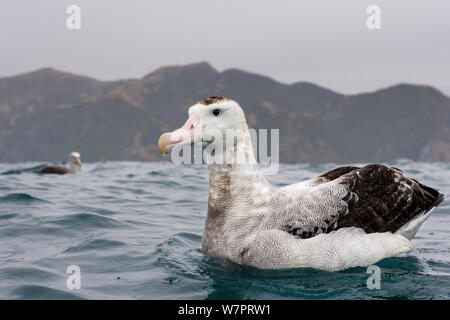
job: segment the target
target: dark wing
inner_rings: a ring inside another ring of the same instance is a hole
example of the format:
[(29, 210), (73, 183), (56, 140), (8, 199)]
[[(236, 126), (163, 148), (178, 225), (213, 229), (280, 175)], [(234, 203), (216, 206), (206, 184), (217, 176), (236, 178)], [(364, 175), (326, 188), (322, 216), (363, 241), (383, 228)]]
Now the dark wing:
[(66, 174), (69, 172), (68, 168), (61, 166), (47, 166), (49, 167), (45, 167), (37, 171), (36, 172), (36, 173), (41, 174), (58, 174), (63, 175), (61, 174)]
[(344, 227), (355, 227), (363, 229), (366, 233), (383, 232), (394, 232), (411, 220), (437, 206), (443, 201), (443, 195), (433, 188), (424, 185), (404, 175), (402, 171), (396, 168), (390, 168), (383, 165), (374, 164), (363, 167), (340, 167), (324, 174), (316, 180), (321, 184), (335, 181), (345, 186), (348, 191), (343, 200), (346, 204), (328, 217), (324, 218), (320, 221), (316, 221), (309, 225), (298, 227), (294, 224), (283, 227), (282, 229), (300, 238), (309, 238), (321, 233), (328, 233)]
[[(399, 169), (374, 164), (351, 170), (344, 175), (341, 183), (349, 186), (349, 192), (344, 200), (348, 206), (348, 213), (339, 216), (334, 226), (330, 226), (325, 232), (329, 232), (344, 227), (358, 227), (364, 229), (366, 233), (383, 232), (395, 232), (402, 226), (422, 213), (426, 212), (440, 204), (443, 200), (443, 195), (433, 188), (424, 185), (408, 177)], [(336, 169), (323, 176), (335, 179), (339, 177), (333, 173)]]

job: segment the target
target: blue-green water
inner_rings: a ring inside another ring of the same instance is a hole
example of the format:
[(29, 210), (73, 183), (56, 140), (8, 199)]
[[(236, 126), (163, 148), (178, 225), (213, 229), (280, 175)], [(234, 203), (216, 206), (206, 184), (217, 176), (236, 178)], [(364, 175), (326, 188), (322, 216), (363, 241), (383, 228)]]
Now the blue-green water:
[[(450, 299), (450, 163), (417, 163), (404, 160), (392, 163), (423, 183), (439, 188), (446, 196), (446, 200), (425, 223), (413, 241), (417, 249), (405, 257), (383, 260), (377, 264), (381, 269), (381, 289), (368, 289), (366, 283), (368, 276), (365, 268), (357, 268), (335, 273), (307, 269), (264, 271), (206, 257), (200, 252), (201, 236), (206, 212), (208, 180), (205, 168), (201, 166), (178, 167), (168, 162), (114, 162), (85, 164), (81, 176), (36, 175), (26, 169), (36, 167), (39, 163), (0, 164), (0, 209), (0, 299), (72, 299), (76, 298), (99, 299)], [(337, 165), (282, 165), (278, 174), (267, 179), (279, 186), (311, 178), (331, 169)], [(71, 290), (66, 287), (67, 269), (72, 264), (81, 268), (81, 290)]]

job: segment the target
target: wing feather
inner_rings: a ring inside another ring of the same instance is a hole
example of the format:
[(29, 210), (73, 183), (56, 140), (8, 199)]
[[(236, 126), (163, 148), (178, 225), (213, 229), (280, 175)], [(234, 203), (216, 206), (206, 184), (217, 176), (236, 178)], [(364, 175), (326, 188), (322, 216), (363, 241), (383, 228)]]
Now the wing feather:
[(291, 192), (300, 194), (295, 198), (300, 202), (294, 215), (291, 210), (283, 217), (280, 229), (304, 239), (312, 237), (321, 233), (328, 233), (346, 227), (355, 227), (363, 229), (366, 233), (385, 232), (394, 232), (413, 219), (437, 206), (443, 199), (443, 195), (436, 190), (420, 183), (406, 176), (401, 170), (377, 164), (373, 164), (362, 167), (342, 167), (335, 169), (320, 176), (311, 183), (311, 188), (307, 190), (297, 189), (293, 187), (285, 189)]
[(66, 174), (69, 172), (68, 168), (61, 166), (47, 166), (49, 167), (45, 167), (37, 171), (36, 172), (36, 173), (43, 174), (58, 174), (63, 175), (61, 174)]

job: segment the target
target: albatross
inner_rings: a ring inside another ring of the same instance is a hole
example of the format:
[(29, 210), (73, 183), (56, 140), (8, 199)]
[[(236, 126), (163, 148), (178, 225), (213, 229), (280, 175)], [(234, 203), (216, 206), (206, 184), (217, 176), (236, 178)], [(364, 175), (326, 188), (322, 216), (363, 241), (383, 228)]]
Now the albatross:
[(61, 175), (66, 174), (77, 174), (81, 172), (81, 165), (82, 167), (81, 157), (80, 153), (76, 152), (72, 152), (69, 156), (69, 165), (68, 167), (62, 166), (47, 166), (37, 171), (36, 172), (36, 173), (41, 174), (57, 174)]
[[(202, 252), (206, 255), (225, 258), (237, 263), (263, 269), (278, 269), (307, 267), (329, 271), (337, 271), (349, 268), (369, 266), (385, 258), (404, 255), (414, 249), (411, 240), (431, 213), (443, 200), (444, 196), (435, 189), (425, 185), (404, 174), (400, 169), (379, 164), (372, 164), (360, 167), (352, 166), (340, 167), (309, 180), (278, 188), (271, 185), (262, 174), (253, 154), (248, 127), (243, 110), (236, 101), (221, 97), (208, 97), (194, 104), (188, 110), (189, 118), (183, 126), (175, 131), (162, 134), (158, 142), (159, 151), (164, 155), (177, 147), (194, 144), (202, 146), (209, 174), (209, 191), (207, 215), (202, 240)], [(228, 144), (209, 132), (220, 132), (225, 136), (233, 131), (234, 143)], [(216, 152), (226, 154), (226, 162), (217, 161)], [(245, 161), (237, 161), (239, 155), (244, 155)]]

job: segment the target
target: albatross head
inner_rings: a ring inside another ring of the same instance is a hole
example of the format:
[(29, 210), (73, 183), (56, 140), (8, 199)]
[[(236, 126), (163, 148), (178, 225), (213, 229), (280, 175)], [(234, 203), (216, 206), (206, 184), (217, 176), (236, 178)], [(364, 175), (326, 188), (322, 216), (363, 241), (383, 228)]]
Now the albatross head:
[(77, 173), (81, 171), (82, 162), (81, 161), (81, 157), (80, 153), (76, 152), (72, 152), (69, 156), (69, 170), (73, 173)]
[[(218, 139), (219, 136), (224, 137), (232, 132), (238, 140), (249, 137), (248, 128), (243, 110), (238, 103), (233, 100), (220, 97), (210, 97), (202, 100), (191, 106), (188, 111), (189, 117), (185, 124), (180, 128), (174, 131), (165, 133), (160, 137), (158, 143), (159, 150), (163, 156), (169, 152), (172, 148), (194, 143), (201, 143), (204, 149), (213, 144), (216, 150), (222, 147), (217, 144), (224, 144), (224, 139)], [(234, 149), (237, 145), (232, 145)]]

